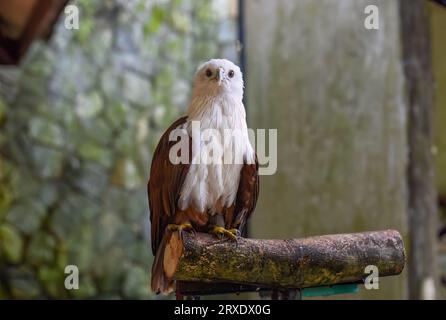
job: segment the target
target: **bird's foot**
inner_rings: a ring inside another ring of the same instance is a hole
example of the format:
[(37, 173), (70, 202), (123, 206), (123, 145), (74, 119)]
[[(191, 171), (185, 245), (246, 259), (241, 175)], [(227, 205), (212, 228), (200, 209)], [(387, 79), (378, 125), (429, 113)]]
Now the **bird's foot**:
[(172, 232), (178, 231), (180, 234), (184, 231), (195, 233), (195, 231), (193, 227), (190, 223), (184, 223), (182, 224), (168, 224), (167, 229)]
[(215, 235), (220, 239), (221, 239), (224, 237), (226, 237), (232, 240), (236, 240), (237, 239), (238, 231), (237, 229), (226, 229), (223, 227), (219, 226), (215, 226), (211, 229), (211, 233)]

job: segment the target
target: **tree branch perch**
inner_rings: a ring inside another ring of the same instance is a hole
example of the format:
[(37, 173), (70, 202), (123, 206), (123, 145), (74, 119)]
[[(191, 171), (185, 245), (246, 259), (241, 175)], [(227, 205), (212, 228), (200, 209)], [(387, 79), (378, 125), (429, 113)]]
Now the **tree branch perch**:
[(362, 282), (367, 275), (364, 268), (369, 265), (374, 265), (378, 268), (380, 277), (401, 274), (405, 264), (404, 245), (400, 234), (393, 230), (383, 231), (319, 236), (300, 239), (278, 240), (269, 240), (238, 238), (237, 243), (230, 241), (218, 241), (213, 236), (206, 234), (198, 234), (194, 236), (187, 234), (183, 237), (184, 251), (175, 274), (176, 280), (185, 281), (215, 283), (229, 283), (267, 288), (302, 288), (340, 284)]

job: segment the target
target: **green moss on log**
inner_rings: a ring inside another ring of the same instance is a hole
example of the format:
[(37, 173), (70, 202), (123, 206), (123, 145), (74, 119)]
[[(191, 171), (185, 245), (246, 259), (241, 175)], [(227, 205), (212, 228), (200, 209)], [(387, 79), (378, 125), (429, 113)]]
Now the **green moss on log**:
[(342, 283), (360, 282), (366, 277), (365, 268), (369, 265), (374, 265), (378, 268), (380, 277), (401, 274), (405, 263), (404, 245), (400, 234), (392, 229), (386, 231), (320, 236), (301, 239), (279, 240), (266, 240), (238, 238), (237, 243), (229, 241), (220, 241), (207, 234), (200, 234), (196, 236), (186, 235), (184, 239), (184, 252), (175, 275), (175, 279), (183, 281), (226, 282), (267, 287), (301, 288)]

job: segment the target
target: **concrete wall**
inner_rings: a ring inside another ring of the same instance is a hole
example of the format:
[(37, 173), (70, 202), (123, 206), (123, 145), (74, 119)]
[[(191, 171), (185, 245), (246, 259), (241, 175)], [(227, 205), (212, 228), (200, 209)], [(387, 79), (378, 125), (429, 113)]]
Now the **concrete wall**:
[[(274, 176), (262, 176), (258, 208), (252, 221), (252, 235), (258, 237), (282, 238), (394, 228), (405, 234), (406, 183), (405, 176), (407, 147), (406, 138), (406, 121), (403, 90), (403, 77), (400, 61), (400, 43), (398, 1), (320, 0), (281, 0), (277, 1), (259, 0), (246, 0), (247, 99), (250, 128), (278, 128), (278, 171)], [(405, 275), (381, 281), (379, 291), (360, 292), (355, 298), (405, 298)], [(364, 8), (369, 4), (377, 4), (380, 10), (380, 29), (368, 31), (364, 27)]]

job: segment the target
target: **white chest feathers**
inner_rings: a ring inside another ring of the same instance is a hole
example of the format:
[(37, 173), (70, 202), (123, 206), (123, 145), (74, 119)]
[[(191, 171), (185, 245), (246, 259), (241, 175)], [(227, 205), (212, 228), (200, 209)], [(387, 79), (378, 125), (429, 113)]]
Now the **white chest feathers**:
[[(234, 203), (238, 189), (241, 170), (244, 163), (254, 163), (255, 154), (249, 140), (244, 107), (241, 101), (234, 101), (228, 98), (192, 100), (192, 104), (197, 102), (200, 106), (193, 108), (194, 112), (188, 114), (188, 120), (185, 125), (192, 138), (192, 161), (181, 190), (179, 205), (180, 209), (184, 210), (191, 206), (200, 212), (213, 214), (218, 213), (220, 207), (228, 207)], [(196, 134), (198, 128), (200, 135)]]

